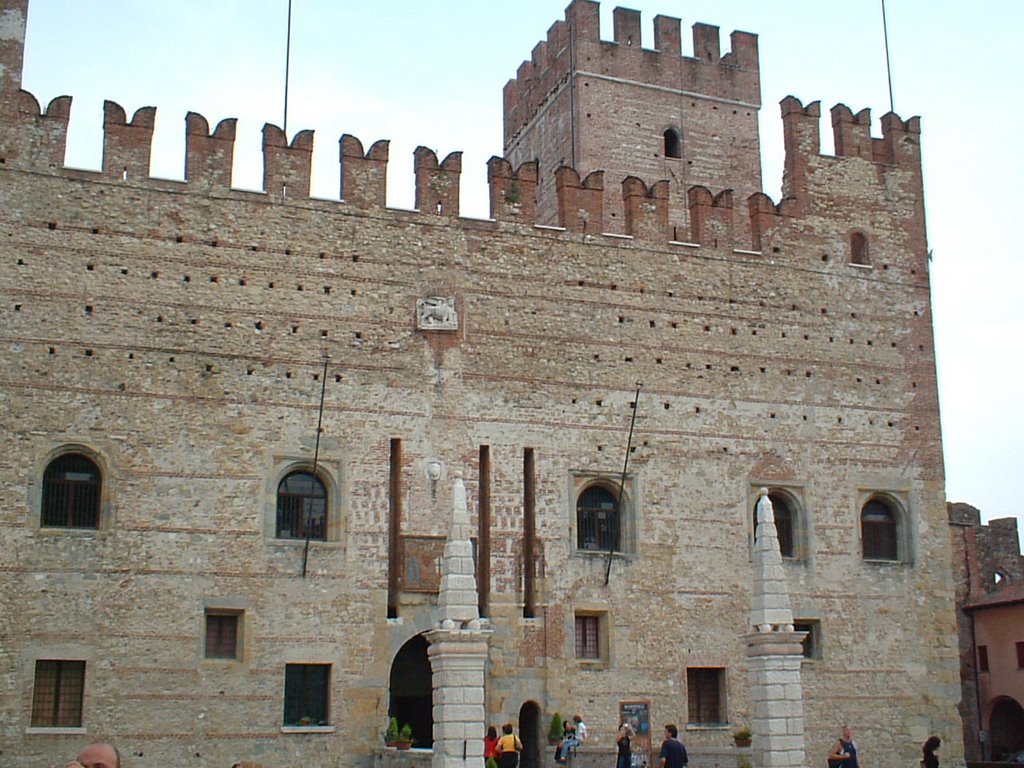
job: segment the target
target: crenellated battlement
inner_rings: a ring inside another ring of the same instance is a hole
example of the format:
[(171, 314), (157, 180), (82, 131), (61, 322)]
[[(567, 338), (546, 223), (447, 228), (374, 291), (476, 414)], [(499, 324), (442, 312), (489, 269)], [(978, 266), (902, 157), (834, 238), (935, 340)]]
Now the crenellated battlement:
[[(623, 172), (621, 168), (594, 168), (588, 158), (556, 163), (494, 156), (487, 165), (491, 217), (496, 221), (555, 226), (587, 235), (618, 234), (653, 243), (683, 240), (694, 246), (760, 252), (782, 223), (828, 210), (831, 217), (845, 215), (827, 175), (839, 164), (854, 161), (878, 169), (864, 175), (857, 200), (863, 200), (867, 190), (880, 201), (891, 200), (896, 189), (913, 198), (913, 210), (920, 210), (920, 119), (902, 120), (892, 112), (882, 118), (882, 138), (871, 137), (869, 109), (856, 113), (841, 103), (831, 110), (836, 156), (821, 156), (819, 139), (820, 103), (803, 104), (792, 95), (780, 102), (786, 155), (783, 199), (777, 205), (748, 178), (690, 173), (691, 184), (664, 177), (674, 166)], [(630, 61), (643, 62), (645, 78), (652, 83), (690, 71), (708, 94), (727, 82), (736, 87), (757, 82), (756, 37), (735, 32), (732, 52), (720, 56), (717, 27), (694, 25), (695, 56), (680, 67), (679, 20), (660, 16), (655, 21), (655, 52), (639, 47), (640, 17), (636, 11), (619, 8), (614, 11), (615, 41), (609, 44), (599, 39), (598, 3), (576, 0), (520, 69), (520, 76), (507, 91), (516, 105), (561, 86), (556, 64), (568, 55), (568, 46), (589, 54), (584, 60), (606, 74), (623, 74)], [(4, 108), (0, 122), (0, 158), (5, 169), (82, 175), (62, 168), (72, 98), (55, 98), (43, 112), (34, 96), (19, 89), (2, 95)], [(231, 188), (237, 120), (224, 119), (212, 130), (205, 116), (190, 111), (185, 118), (185, 190), (189, 193), (218, 196), (247, 194)], [(130, 119), (119, 103), (104, 102), (102, 177), (114, 182), (164, 185), (148, 175), (157, 108), (140, 107)], [(306, 129), (289, 139), (281, 128), (268, 122), (263, 129), (263, 191), (269, 200), (280, 203), (309, 200), (314, 132)], [(346, 134), (339, 139), (340, 203), (354, 210), (385, 210), (389, 142), (381, 139), (366, 150), (358, 138)], [(462, 155), (454, 151), (441, 161), (433, 150), (420, 145), (414, 152), (415, 209), (422, 215), (458, 217)], [(6, 85), (21, 84), (8, 71), (22, 56), (8, 47), (4, 49)], [(912, 184), (894, 184), (881, 174), (906, 170)]]
[(686, 95), (740, 103), (755, 108), (760, 106), (760, 91), (757, 36), (744, 32), (732, 32), (731, 51), (722, 55), (718, 27), (701, 23), (692, 26), (693, 56), (683, 56), (681, 44), (681, 20), (660, 15), (654, 18), (654, 49), (643, 48), (641, 42), (641, 14), (637, 11), (619, 7), (613, 10), (613, 41), (603, 41), (600, 37), (600, 4), (591, 0), (574, 0), (565, 11), (565, 20), (557, 22), (549, 29), (546, 39), (536, 45), (530, 58), (519, 67), (516, 77), (505, 85), (504, 94), (506, 152), (540, 111), (570, 83), (570, 76), (610, 78), (636, 82)]
[[(629, 175), (610, 187), (607, 171), (581, 172), (565, 164), (552, 171), (555, 223), (566, 230), (592, 235), (615, 231), (614, 213), (605, 206), (608, 192), (623, 214), (621, 234), (653, 243), (680, 239), (706, 247), (760, 251), (763, 239), (782, 221), (808, 213), (810, 170), (819, 161), (843, 162), (850, 159), (907, 170), (919, 178), (919, 119), (904, 121), (892, 113), (883, 118), (883, 137), (871, 138), (868, 109), (855, 115), (843, 104), (831, 110), (838, 154), (832, 158), (821, 156), (818, 135), (820, 103), (805, 105), (790, 96), (781, 103), (786, 147), (786, 195), (778, 205), (761, 191), (745, 196), (730, 188), (715, 190), (704, 185), (692, 185), (683, 191), (686, 225), (673, 224), (669, 213), (675, 193), (668, 180), (646, 180)], [(43, 114), (32, 94), (18, 93), (16, 116), (2, 122), (0, 153), (6, 168), (60, 173), (62, 168), (71, 98), (54, 99)], [(186, 117), (185, 189), (200, 195), (242, 193), (231, 187), (236, 120), (224, 119), (211, 131), (206, 117), (191, 111)], [(157, 109), (140, 107), (129, 121), (122, 106), (110, 100), (104, 103), (103, 178), (142, 185), (149, 181), (149, 160)], [(268, 123), (263, 128), (264, 192), (277, 202), (309, 200), (314, 131), (304, 129), (289, 141), (280, 127)], [(381, 139), (366, 151), (358, 138), (346, 134), (339, 139), (340, 203), (360, 210), (385, 208), (389, 142)], [(548, 223), (540, 211), (539, 190), (542, 181), (538, 162), (532, 161), (515, 167), (508, 159), (492, 157), (487, 166), (492, 219), (530, 225)], [(420, 146), (414, 153), (416, 209), (425, 215), (458, 216), (462, 155), (455, 151), (440, 161), (433, 150)]]
[(804, 106), (797, 97), (789, 96), (780, 102), (785, 149), (783, 195), (801, 200), (807, 197), (807, 190), (811, 169), (821, 165), (823, 160), (835, 161), (857, 159), (907, 172), (920, 184), (921, 172), (920, 141), (920, 117), (913, 117), (905, 121), (890, 111), (881, 118), (882, 138), (871, 137), (871, 116), (869, 108), (854, 114), (847, 105), (839, 104), (832, 108), (831, 113), (835, 152), (833, 158), (822, 156), (820, 146), (820, 102), (812, 102)]

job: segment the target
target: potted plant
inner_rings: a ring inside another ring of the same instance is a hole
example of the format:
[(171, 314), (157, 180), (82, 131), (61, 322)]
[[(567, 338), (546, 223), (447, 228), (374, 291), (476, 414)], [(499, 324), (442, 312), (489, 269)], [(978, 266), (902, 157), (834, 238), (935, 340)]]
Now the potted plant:
[(395, 746), (399, 738), (399, 729), (398, 722), (396, 717), (391, 717), (389, 720), (388, 726), (384, 735), (384, 739), (387, 746)]
[(401, 727), (395, 746), (400, 750), (408, 750), (414, 742), (412, 728), (410, 724), (407, 723)]
[(752, 731), (746, 725), (735, 730), (733, 734), (734, 742), (737, 747), (748, 747), (751, 745), (752, 737)]
[(550, 745), (560, 744), (563, 736), (563, 723), (560, 713), (555, 712), (552, 717), (547, 737)]

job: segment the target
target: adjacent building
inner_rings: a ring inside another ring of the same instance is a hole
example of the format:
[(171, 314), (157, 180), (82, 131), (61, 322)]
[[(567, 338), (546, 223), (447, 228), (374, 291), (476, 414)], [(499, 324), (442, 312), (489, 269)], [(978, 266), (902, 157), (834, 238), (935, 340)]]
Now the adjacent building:
[(999, 761), (1024, 750), (1024, 556), (1020, 554), (1017, 520), (1011, 517), (991, 520), (988, 524), (981, 525), (979, 510), (965, 503), (950, 503), (949, 509), (957, 587), (957, 602), (963, 691), (960, 704), (966, 758), (973, 761)]

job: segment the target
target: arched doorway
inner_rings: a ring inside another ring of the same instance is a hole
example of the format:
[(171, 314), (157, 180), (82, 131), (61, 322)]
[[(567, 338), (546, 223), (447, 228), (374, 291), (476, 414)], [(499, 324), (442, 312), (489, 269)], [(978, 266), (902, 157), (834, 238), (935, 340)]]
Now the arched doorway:
[(518, 731), (523, 748), (521, 755), (520, 768), (540, 768), (548, 763), (542, 761), (541, 752), (544, 741), (544, 732), (541, 725), (541, 711), (539, 705), (533, 701), (527, 701), (521, 707), (519, 713)]
[(432, 748), (433, 721), (432, 716), (432, 674), (427, 652), (429, 644), (423, 635), (416, 635), (404, 644), (396, 655), (391, 668), (389, 684), (389, 717), (397, 717), (400, 727), (408, 723), (413, 730), (414, 746), (422, 748)]
[(1024, 708), (1012, 698), (1004, 697), (994, 702), (989, 721), (989, 725), (991, 749), (991, 759), (996, 761), (1003, 760), (1014, 753), (1024, 749)]

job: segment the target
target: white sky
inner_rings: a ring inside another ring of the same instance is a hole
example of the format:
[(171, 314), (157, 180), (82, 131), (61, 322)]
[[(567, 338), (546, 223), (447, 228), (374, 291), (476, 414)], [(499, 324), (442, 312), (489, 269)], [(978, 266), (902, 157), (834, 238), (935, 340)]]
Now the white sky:
[[(904, 118), (921, 115), (927, 210), (948, 500), (972, 503), (986, 519), (1016, 515), (1024, 535), (1024, 517), (1010, 481), (1024, 469), (1024, 400), (1021, 396), (1024, 255), (1009, 224), (1023, 212), (1024, 161), (1015, 134), (1024, 123), (1020, 81), (1024, 76), (1024, 3), (1010, 0), (887, 0), (896, 112)], [(486, 160), (502, 151), (502, 88), (555, 21), (563, 18), (568, 0), (464, 0), (360, 2), (353, 0), (294, 0), (288, 133), (315, 128), (313, 194), (338, 198), (338, 140), (344, 132), (358, 137), (366, 148), (379, 139), (390, 139), (388, 205), (411, 209), (413, 197), (412, 153), (417, 145), (429, 146), (442, 157), (463, 150), (462, 216), (487, 217)], [(264, 122), (282, 125), (287, 0), (31, 0), (23, 86), (44, 105), (62, 93), (74, 96), (67, 162), (74, 167), (100, 168), (103, 98), (119, 102), (129, 115), (142, 106), (158, 107), (152, 175), (182, 179), (184, 164), (184, 114), (190, 110), (203, 114), (213, 128), (222, 118), (239, 118), (234, 186), (259, 189), (262, 177), (261, 133)], [(832, 2), (825, 0), (622, 0), (623, 5), (643, 11), (644, 47), (653, 46), (652, 19), (658, 13), (683, 19), (685, 53), (690, 53), (688, 27), (698, 21), (720, 26), (724, 51), (735, 28), (759, 34), (762, 87), (761, 138), (765, 191), (778, 202), (782, 164), (782, 141), (778, 102), (787, 95), (822, 103), (822, 150), (832, 151), (828, 108), (841, 101), (855, 111), (872, 108), (874, 135), (880, 136), (879, 119), (889, 108), (880, 0)], [(612, 0), (602, 3), (602, 39), (612, 39)]]

